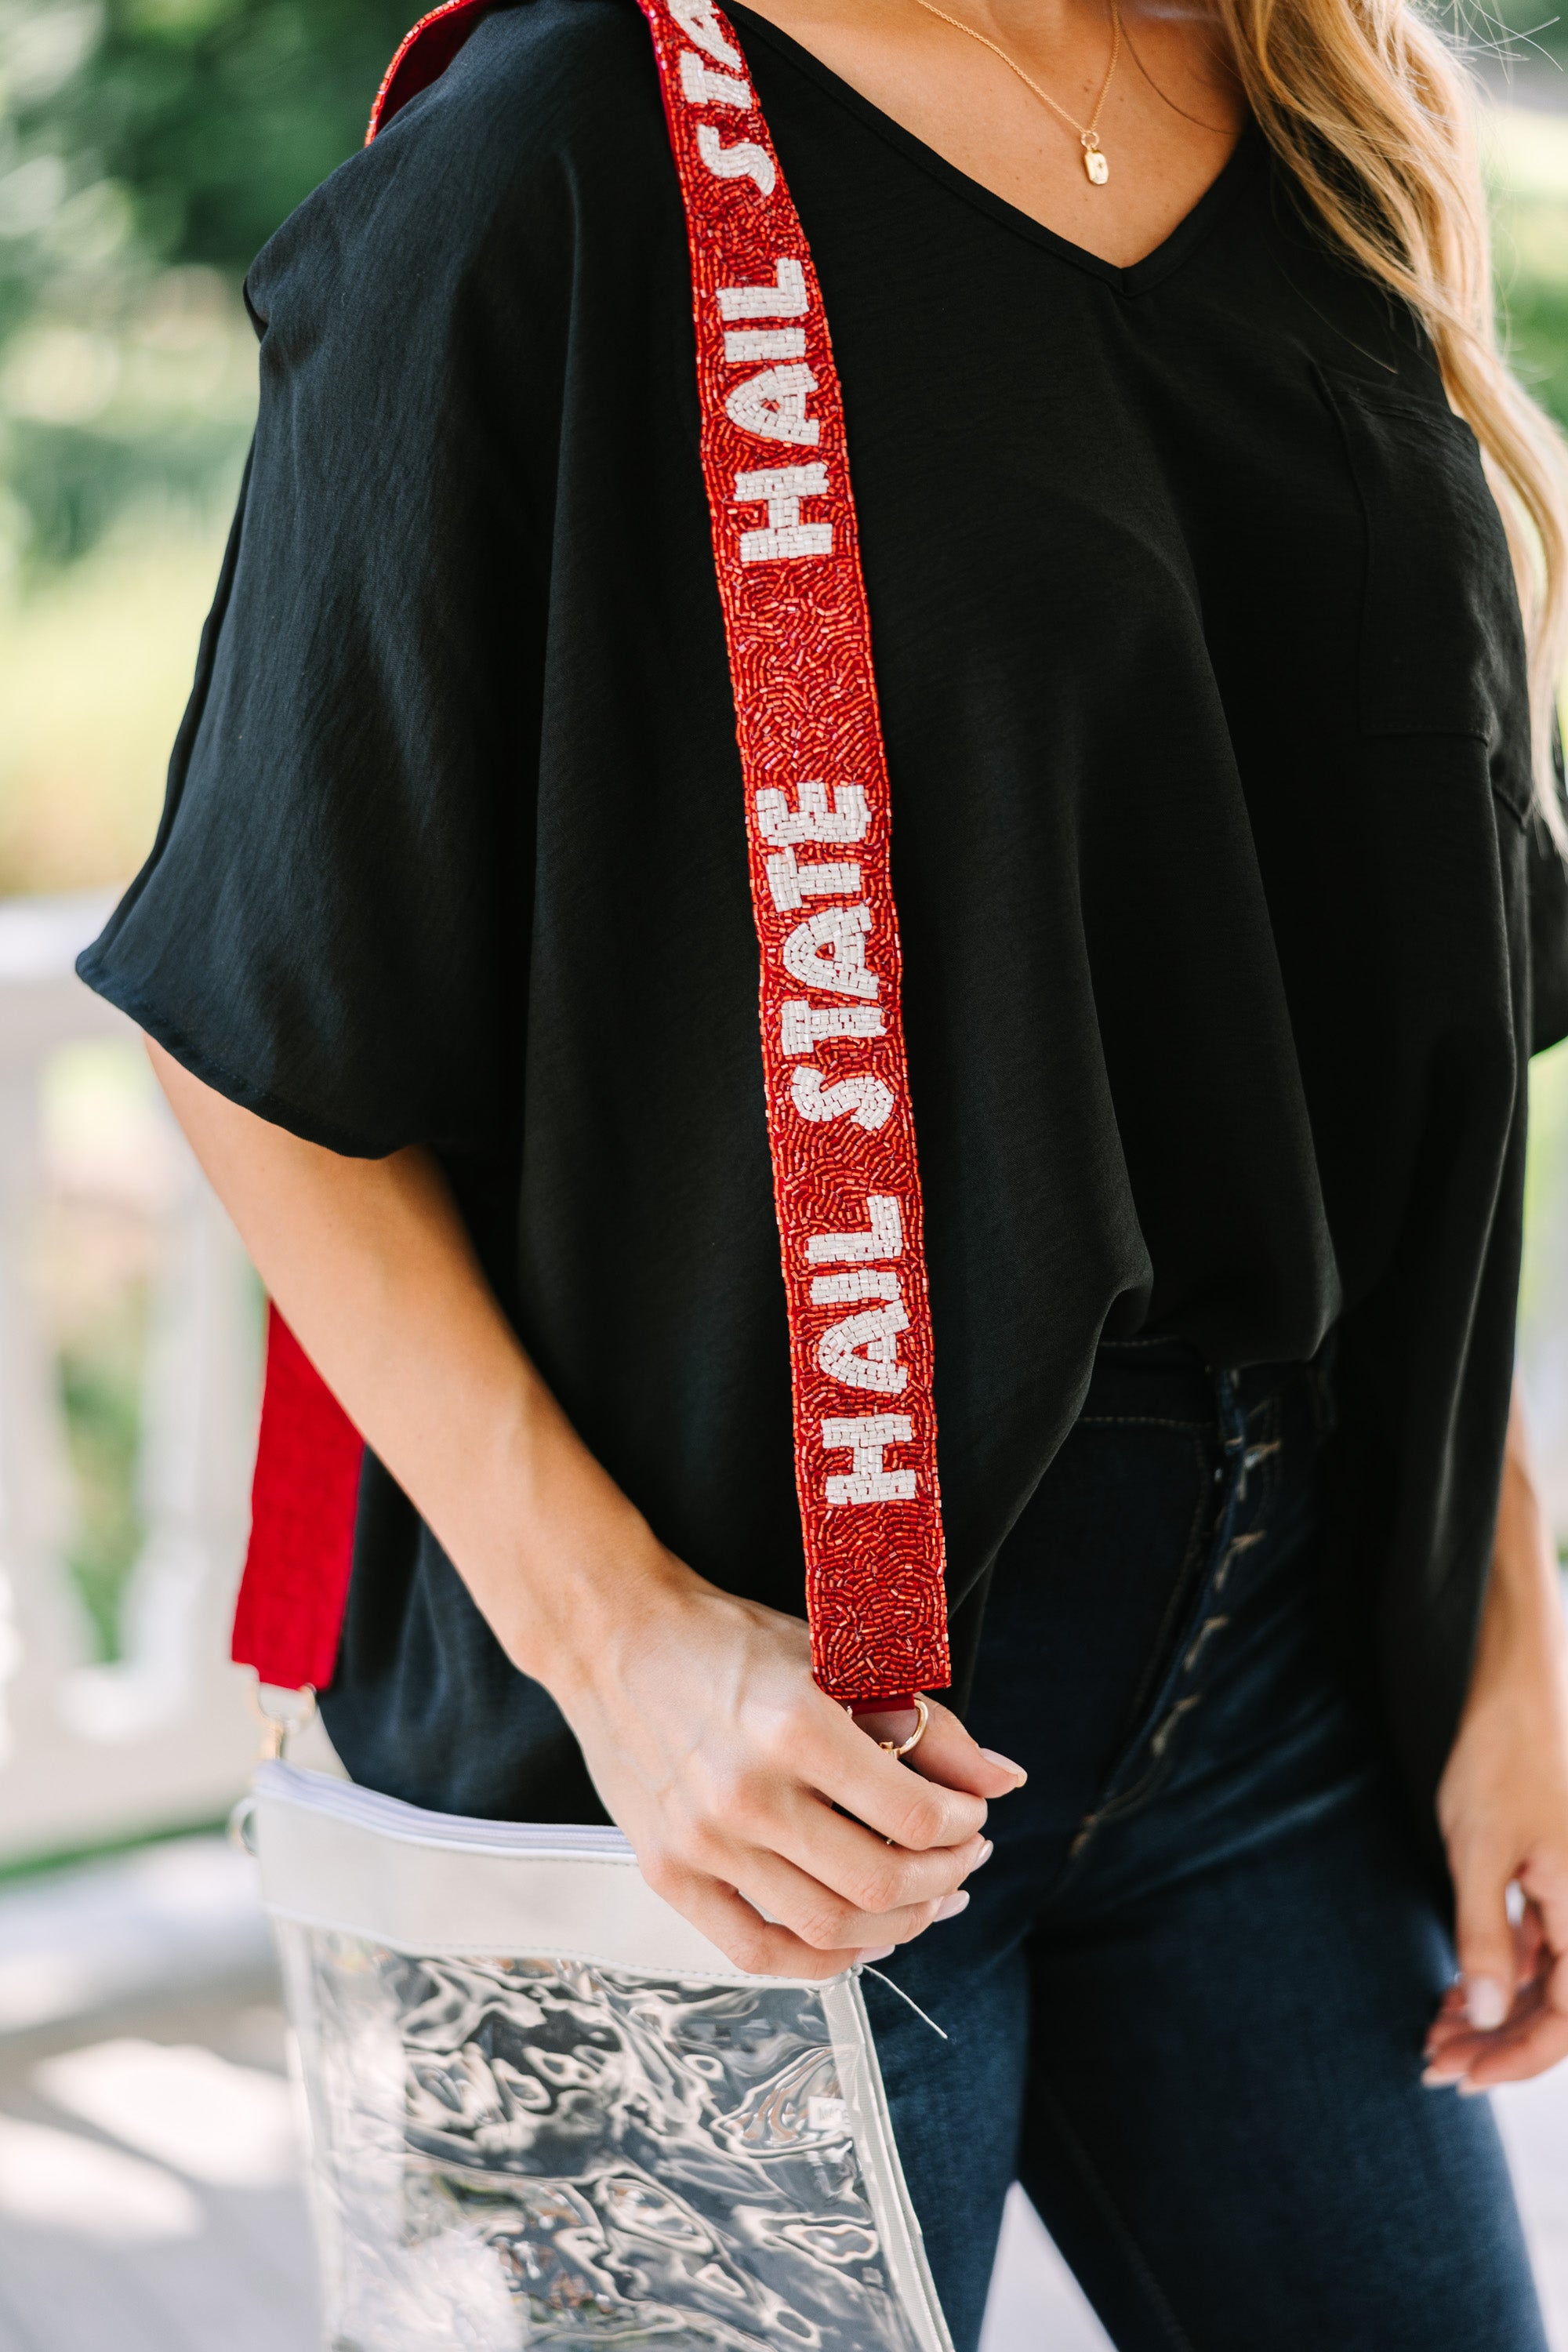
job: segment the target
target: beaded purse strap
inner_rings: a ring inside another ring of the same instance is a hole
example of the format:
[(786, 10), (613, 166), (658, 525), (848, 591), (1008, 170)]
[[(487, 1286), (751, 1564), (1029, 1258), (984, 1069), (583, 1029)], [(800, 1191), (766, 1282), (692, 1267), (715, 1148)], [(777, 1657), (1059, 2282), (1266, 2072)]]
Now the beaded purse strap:
[[(826, 1694), (863, 1710), (949, 1681), (930, 1314), (919, 1172), (900, 1011), (900, 955), (889, 866), (890, 800), (837, 371), (813, 261), (733, 32), (713, 0), (638, 0), (652, 35), (690, 244), (702, 460), (736, 713), (761, 972), (762, 1063), (792, 1356), (795, 1452), (816, 1678)], [(276, 1314), (272, 1315), (249, 1552), (237, 1617), (234, 1656), (284, 1687), (330, 1681), (347, 1590), (360, 1452), (358, 1436)], [(370, 136), (444, 69), (482, 13), (486, 0), (449, 0), (408, 36), (381, 87)]]

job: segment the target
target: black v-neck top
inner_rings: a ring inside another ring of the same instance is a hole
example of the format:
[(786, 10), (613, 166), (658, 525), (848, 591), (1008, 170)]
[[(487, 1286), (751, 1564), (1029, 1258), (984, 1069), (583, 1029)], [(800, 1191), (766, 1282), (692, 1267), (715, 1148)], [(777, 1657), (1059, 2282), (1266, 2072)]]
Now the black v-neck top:
[[(1430, 1790), (1463, 1692), (1489, 1544), (1513, 1350), (1528, 1048), (1568, 1028), (1568, 890), (1531, 811), (1521, 626), (1504, 540), (1477, 457), (1411, 319), (1313, 239), (1256, 132), (1173, 236), (1128, 270), (1089, 257), (953, 170), (743, 8), (735, 19), (820, 275), (843, 387), (890, 768), (910, 1058), (928, 1218), (942, 1489), (962, 1649), (995, 1553), (1076, 1415), (1100, 1335), (1178, 1334), (1221, 1365), (1309, 1358), (1337, 1329), (1343, 1580), (1414, 1787)], [(770, 1193), (739, 761), (700, 470), (685, 232), (647, 32), (630, 0), (529, 0), (486, 16), (447, 75), (300, 207), (250, 273), (263, 380), (257, 444), (154, 851), (82, 971), (209, 1084), (297, 1132), (348, 1154), (426, 1142), (442, 1155), (503, 1303), (577, 1426), (668, 1543), (718, 1584), (801, 1610), (784, 1301)], [(355, 1777), (418, 1802), (475, 1813), (597, 1818), (598, 1803), (551, 1700), (509, 1668), (439, 1549), (372, 1462), (329, 1728)]]

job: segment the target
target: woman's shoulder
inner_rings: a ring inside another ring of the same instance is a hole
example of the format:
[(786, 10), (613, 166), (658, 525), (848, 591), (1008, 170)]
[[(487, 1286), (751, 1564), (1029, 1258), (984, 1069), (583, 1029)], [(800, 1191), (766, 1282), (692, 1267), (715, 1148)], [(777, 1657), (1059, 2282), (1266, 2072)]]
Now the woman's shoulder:
[(448, 163), (473, 150), (496, 163), (553, 152), (586, 135), (603, 142), (630, 116), (657, 121), (659, 104), (650, 39), (636, 0), (503, 0), (487, 12), (447, 70), (394, 117), (372, 149), (395, 154), (399, 145), (436, 152)]
[(636, 213), (656, 175), (670, 176), (652, 47), (636, 0), (502, 0), (487, 13), (443, 75), (404, 107), (370, 144), (341, 165), (286, 222), (257, 258), (246, 285), (258, 323), (268, 324), (277, 294), (305, 273), (323, 287), (351, 270), (358, 284), (382, 262), (406, 281), (411, 271), (439, 278), (460, 272), (498, 236), (522, 232), (539, 260), (535, 233), (552, 218), (601, 205)]

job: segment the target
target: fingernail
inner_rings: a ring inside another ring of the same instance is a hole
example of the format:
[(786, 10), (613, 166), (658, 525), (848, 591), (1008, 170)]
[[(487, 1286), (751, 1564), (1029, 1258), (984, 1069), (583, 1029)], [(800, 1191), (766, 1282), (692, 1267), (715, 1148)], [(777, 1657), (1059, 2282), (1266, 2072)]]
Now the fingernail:
[(1445, 2069), (1435, 2063), (1427, 2066), (1420, 2078), (1423, 2084), (1427, 2087), (1449, 2087), (1461, 2079), (1454, 2071)]
[(1509, 2011), (1510, 2002), (1507, 1989), (1497, 1980), (1484, 1976), (1467, 1980), (1466, 1996), (1466, 2013), (1469, 2023), (1478, 2031), (1491, 2032), (1501, 2026)]
[(991, 1857), (994, 1850), (994, 1842), (985, 1839), (974, 1867), (977, 1868), (984, 1865)]
[(1013, 1776), (1016, 1786), (1020, 1787), (1026, 1783), (1028, 1776), (1024, 1768), (999, 1753), (984, 1748), (981, 1752), (986, 1760)]
[(1457, 2086), (1460, 2096), (1467, 2097), (1484, 2095), (1487, 2086), (1477, 2084), (1470, 2077), (1467, 2076), (1459, 2080)]
[(889, 1958), (896, 1948), (890, 1946), (879, 1948), (868, 1948), (859, 1950), (857, 1956), (858, 1962), (863, 1965), (876, 1962)]
[(956, 1916), (967, 1907), (971, 1899), (968, 1891), (959, 1890), (950, 1895), (940, 1903), (934, 1915), (933, 1924)]

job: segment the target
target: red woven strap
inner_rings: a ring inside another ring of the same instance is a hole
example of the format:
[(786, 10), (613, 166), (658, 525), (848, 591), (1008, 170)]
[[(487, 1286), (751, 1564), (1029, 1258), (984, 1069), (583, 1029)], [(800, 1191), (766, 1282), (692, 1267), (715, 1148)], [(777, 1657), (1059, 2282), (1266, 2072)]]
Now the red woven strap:
[[(711, 0), (639, 0), (653, 37), (691, 250), (703, 465), (737, 718), (761, 970), (762, 1055), (792, 1355), (795, 1447), (816, 1677), (827, 1694), (863, 1708), (949, 1683), (930, 1318), (919, 1174), (901, 1022), (900, 949), (889, 869), (889, 793), (837, 374), (812, 259), (731, 28)], [(349, 1424), (275, 1317), (247, 1570), (234, 1651), (272, 1682), (329, 1680), (353, 1531)], [(483, 9), (484, 0), (452, 0), (414, 29), (383, 82), (370, 135), (449, 63)]]
[(326, 1687), (331, 1678), (350, 1579), (363, 1441), (276, 1309), (269, 1307), (263, 1406), (253, 1486), (250, 1538), (234, 1625), (232, 1654), (237, 1662), (255, 1665), (262, 1681), (287, 1688)]

